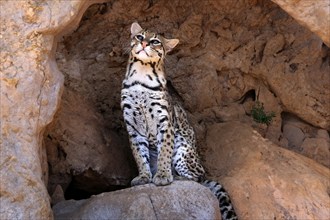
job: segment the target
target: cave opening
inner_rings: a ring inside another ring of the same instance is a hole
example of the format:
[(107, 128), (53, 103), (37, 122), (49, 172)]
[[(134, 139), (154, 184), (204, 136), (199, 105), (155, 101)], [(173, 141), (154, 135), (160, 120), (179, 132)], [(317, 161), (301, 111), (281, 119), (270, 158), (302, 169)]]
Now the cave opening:
[(256, 101), (257, 96), (256, 95), (255, 89), (250, 89), (252, 90), (247, 91), (242, 98), (241, 98), (239, 103), (241, 104), (245, 104), (243, 103), (250, 101), (254, 101), (252, 102)]
[[(93, 195), (126, 188), (130, 185), (130, 180), (136, 175), (137, 170), (128, 145), (128, 140), (122, 120), (121, 111), (119, 103), (121, 82), (124, 74), (127, 55), (121, 48), (122, 44), (119, 33), (110, 31), (113, 21), (102, 20), (112, 6), (113, 0), (104, 3), (94, 4), (88, 7), (84, 13), (77, 28), (71, 33), (62, 37), (58, 42), (55, 57), (58, 67), (65, 77), (64, 86), (60, 107), (53, 121), (47, 128), (44, 135), (44, 142), (47, 152), (49, 174), (48, 185), (48, 191), (51, 196), (58, 196), (57, 186), (62, 189), (64, 199), (73, 199), (78, 200), (88, 198)], [(94, 22), (109, 28), (104, 28), (100, 26), (94, 27)], [(130, 39), (126, 33), (125, 38)]]
[(77, 200), (90, 198), (92, 195), (96, 195), (101, 193), (119, 190), (122, 189), (129, 187), (125, 185), (112, 185), (108, 183), (107, 179), (100, 174), (90, 169), (87, 170), (77, 175), (72, 175), (72, 179), (64, 193), (64, 196), (66, 200), (73, 199)]
[[(261, 86), (266, 90), (268, 85), (282, 86), (270, 72), (285, 69), (284, 77), (288, 83), (296, 73), (309, 70), (301, 68), (304, 59), (295, 56), (307, 45), (305, 41), (311, 34), (299, 25), (274, 3), (264, 0), (237, 4), (230, 1), (217, 2), (190, 0), (177, 1), (170, 5), (164, 0), (152, 1), (129, 1), (110, 1), (90, 6), (85, 12), (77, 29), (72, 33), (63, 37), (58, 44), (56, 54), (56, 62), (65, 79), (61, 106), (53, 122), (46, 130), (44, 141), (46, 146), (50, 173), (48, 189), (51, 195), (58, 184), (62, 186), (66, 199), (83, 199), (99, 193), (128, 187), (132, 178), (136, 176), (137, 170), (130, 149), (120, 106), (120, 90), (126, 67), (130, 37), (129, 28), (133, 22), (138, 21), (141, 26), (164, 33), (165, 37), (181, 39), (178, 48), (166, 58), (166, 67), (169, 88), (187, 110), (196, 133), (199, 146), (204, 140), (207, 123), (220, 122), (215, 118), (222, 118), (222, 122), (239, 119), (248, 123), (247, 114), (232, 100), (240, 100), (239, 104), (253, 102), (258, 98), (255, 89)], [(323, 48), (323, 64), (329, 57)], [(279, 111), (281, 103), (275, 103), (273, 108)], [(290, 64), (285, 60), (296, 60)], [(278, 91), (287, 89), (281, 86)], [(258, 56), (258, 62), (253, 61)]]

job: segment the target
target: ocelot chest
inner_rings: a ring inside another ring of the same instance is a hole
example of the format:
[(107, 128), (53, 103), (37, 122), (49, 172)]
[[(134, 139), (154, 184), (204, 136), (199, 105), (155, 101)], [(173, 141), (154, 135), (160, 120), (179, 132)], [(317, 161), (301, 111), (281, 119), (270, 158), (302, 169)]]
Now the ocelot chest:
[(142, 135), (149, 138), (148, 139), (151, 144), (156, 141), (159, 129), (160, 124), (164, 122), (164, 120), (169, 120), (168, 110), (170, 107), (168, 99), (167, 91), (151, 91), (147, 89), (140, 85), (136, 85), (127, 89), (123, 89), (121, 94), (122, 100), (121, 104), (123, 109), (125, 107), (124, 116), (125, 120), (133, 126)]

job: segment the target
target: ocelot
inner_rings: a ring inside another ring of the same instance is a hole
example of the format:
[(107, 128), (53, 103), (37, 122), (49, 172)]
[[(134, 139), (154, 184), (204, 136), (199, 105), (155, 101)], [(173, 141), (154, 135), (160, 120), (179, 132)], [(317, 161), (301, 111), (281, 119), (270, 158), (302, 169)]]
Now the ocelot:
[(173, 174), (179, 179), (183, 178), (199, 182), (210, 189), (217, 197), (219, 201), (222, 219), (237, 219), (236, 215), (228, 195), (221, 185), (214, 181), (204, 180), (205, 172), (200, 162), (196, 147), (193, 128), (189, 125), (185, 111), (179, 104), (172, 102), (167, 90), (164, 66), (164, 61), (165, 55), (175, 47), (179, 41), (178, 39), (167, 39), (156, 33), (141, 28), (138, 23), (131, 24), (131, 44), (130, 53), (125, 78), (122, 83), (121, 100), (121, 106), (129, 137), (131, 147), (138, 169), (139, 175), (131, 181), (131, 186), (152, 183), (156, 185), (165, 185), (170, 184), (173, 180)]

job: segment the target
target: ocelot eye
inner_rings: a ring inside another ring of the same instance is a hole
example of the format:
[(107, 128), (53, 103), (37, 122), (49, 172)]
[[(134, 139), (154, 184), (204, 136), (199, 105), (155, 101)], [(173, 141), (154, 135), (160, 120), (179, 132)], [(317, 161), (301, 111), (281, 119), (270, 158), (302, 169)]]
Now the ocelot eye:
[(159, 40), (155, 39), (154, 39), (150, 41), (150, 44), (156, 45), (160, 45), (161, 43)]
[(135, 36), (137, 40), (142, 41), (143, 41), (144, 37), (145, 36), (138, 34), (140, 35), (137, 35)]

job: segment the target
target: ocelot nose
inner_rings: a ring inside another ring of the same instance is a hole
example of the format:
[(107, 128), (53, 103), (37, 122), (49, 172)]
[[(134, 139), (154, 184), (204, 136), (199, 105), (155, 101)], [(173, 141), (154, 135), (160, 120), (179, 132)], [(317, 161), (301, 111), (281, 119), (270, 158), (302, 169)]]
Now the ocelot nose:
[(148, 43), (146, 41), (142, 41), (142, 47), (145, 48), (146, 47)]

